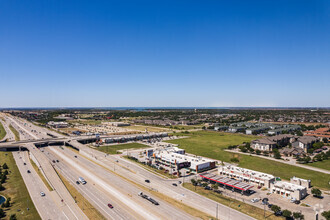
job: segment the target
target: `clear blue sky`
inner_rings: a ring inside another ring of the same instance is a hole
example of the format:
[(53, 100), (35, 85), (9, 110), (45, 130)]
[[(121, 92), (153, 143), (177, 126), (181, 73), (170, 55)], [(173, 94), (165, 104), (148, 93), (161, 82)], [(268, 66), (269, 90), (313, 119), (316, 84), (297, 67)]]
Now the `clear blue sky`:
[(206, 106), (217, 107), (240, 106), (298, 107), (311, 106), (330, 107), (330, 0), (259, 0), (224, 0), (202, 1), (186, 0), (117, 1), (51, 0), (44, 1), (0, 0), (0, 107), (73, 107), (106, 106), (110, 107), (123, 106)]

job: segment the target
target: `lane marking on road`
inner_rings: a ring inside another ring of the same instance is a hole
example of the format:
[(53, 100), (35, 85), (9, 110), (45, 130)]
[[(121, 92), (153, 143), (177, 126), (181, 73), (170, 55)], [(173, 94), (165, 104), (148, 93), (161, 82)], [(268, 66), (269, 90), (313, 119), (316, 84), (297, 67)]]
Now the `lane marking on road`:
[(137, 212), (142, 216), (147, 219), (152, 219), (150, 220), (159, 219), (158, 217), (150, 213), (141, 206), (135, 202), (133, 201), (125, 195), (121, 193), (120, 192), (109, 185), (104, 181), (97, 176), (87, 170), (86, 170), (78, 164), (74, 162), (69, 158), (61, 153), (56, 149), (52, 148), (49, 149), (53, 151), (53, 152), (63, 159), (67, 161), (70, 165), (74, 167), (82, 173), (84, 173), (96, 182), (103, 188), (118, 198), (120, 198), (123, 200), (124, 204), (126, 204), (130, 207), (136, 212)]

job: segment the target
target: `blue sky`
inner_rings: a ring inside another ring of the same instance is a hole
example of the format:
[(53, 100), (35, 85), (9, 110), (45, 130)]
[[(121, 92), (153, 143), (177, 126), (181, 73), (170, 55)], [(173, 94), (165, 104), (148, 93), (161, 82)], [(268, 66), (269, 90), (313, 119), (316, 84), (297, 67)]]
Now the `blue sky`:
[(97, 107), (138, 106), (202, 106), (221, 107), (236, 106), (259, 107), (302, 107), (309, 106), (330, 107), (330, 4), (328, 0), (264, 0), (200, 1), (186, 0), (172, 1), (168, 0), (138, 1), (79, 1), (61, 0), (35, 1), (0, 0), (0, 107)]

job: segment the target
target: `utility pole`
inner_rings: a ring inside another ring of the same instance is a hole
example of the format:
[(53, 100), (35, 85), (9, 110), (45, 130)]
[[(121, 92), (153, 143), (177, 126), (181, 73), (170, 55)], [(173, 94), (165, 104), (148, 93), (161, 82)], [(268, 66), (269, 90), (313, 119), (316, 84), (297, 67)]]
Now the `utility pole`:
[(218, 220), (218, 203), (216, 206), (216, 219)]

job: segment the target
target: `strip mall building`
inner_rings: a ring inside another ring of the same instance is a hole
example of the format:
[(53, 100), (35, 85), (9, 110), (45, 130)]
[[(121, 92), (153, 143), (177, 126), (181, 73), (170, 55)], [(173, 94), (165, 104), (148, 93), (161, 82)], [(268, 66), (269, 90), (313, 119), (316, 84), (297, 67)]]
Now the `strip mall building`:
[(300, 200), (307, 196), (307, 188), (309, 188), (311, 184), (310, 180), (307, 180), (295, 177), (291, 178), (290, 182), (279, 181), (272, 175), (260, 172), (239, 167), (230, 165), (224, 166), (219, 166), (218, 173), (227, 177), (233, 178), (247, 183), (252, 184), (259, 186), (264, 187), (270, 190), (270, 193), (278, 194), (289, 199)]

